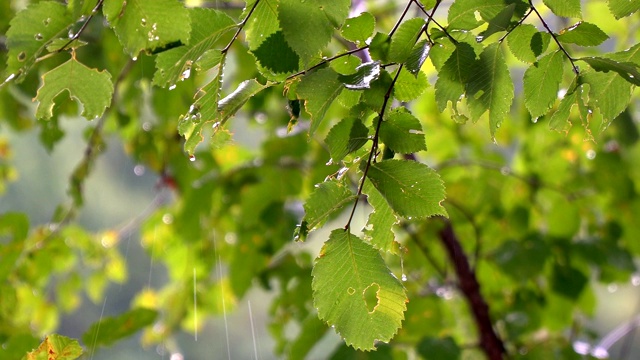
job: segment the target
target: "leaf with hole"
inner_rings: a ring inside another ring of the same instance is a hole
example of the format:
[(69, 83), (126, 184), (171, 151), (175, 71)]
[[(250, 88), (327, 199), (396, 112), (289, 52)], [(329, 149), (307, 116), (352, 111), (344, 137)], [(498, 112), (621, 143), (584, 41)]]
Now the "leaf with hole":
[(334, 328), (344, 339), (348, 345), (361, 350), (373, 350), (377, 341), (388, 342), (398, 330), (404, 317), (406, 309), (407, 298), (402, 284), (389, 270), (379, 252), (357, 236), (343, 229), (336, 229), (331, 232), (329, 239), (323, 246), (312, 270), (312, 284), (314, 305), (318, 310), (318, 316)]
[(102, 116), (106, 108), (111, 104), (111, 100), (114, 89), (110, 74), (107, 72), (89, 68), (74, 59), (71, 59), (66, 62), (46, 73), (42, 77), (43, 81), (34, 100), (39, 101), (36, 113), (37, 118), (50, 119), (53, 115), (53, 109), (56, 97), (67, 90), (71, 98), (79, 101), (83, 107), (82, 115), (90, 120)]
[(313, 135), (318, 128), (330, 106), (344, 88), (342, 83), (339, 78), (339, 74), (330, 68), (324, 68), (307, 75), (303, 77), (297, 88), (297, 93), (300, 99), (304, 99), (307, 112), (311, 115), (311, 124), (309, 134)]
[(341, 29), (341, 35), (347, 40), (355, 42), (356, 44), (363, 43), (368, 39), (373, 36), (375, 25), (375, 17), (371, 14), (367, 12), (364, 12), (355, 17), (346, 19)]

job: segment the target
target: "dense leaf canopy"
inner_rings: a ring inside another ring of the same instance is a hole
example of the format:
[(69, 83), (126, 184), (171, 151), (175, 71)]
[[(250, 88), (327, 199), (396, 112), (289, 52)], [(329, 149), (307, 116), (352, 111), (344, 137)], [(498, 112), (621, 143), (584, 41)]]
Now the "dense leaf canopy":
[[(418, 356), (426, 359), (491, 358), (564, 359), (607, 355), (612, 343), (597, 343), (599, 335), (584, 319), (594, 314), (596, 283), (627, 282), (636, 270), (634, 260), (640, 253), (639, 141), (640, 2), (620, 0), (442, 0), (251, 0), (243, 1), (165, 0), (13, 0), (0, 3), (0, 80), (0, 192), (10, 191), (17, 176), (7, 132), (39, 132), (40, 145), (51, 152), (67, 134), (59, 119), (71, 117), (88, 125), (80, 158), (69, 176), (68, 198), (44, 224), (33, 223), (25, 212), (0, 210), (0, 359), (74, 359), (142, 331), (142, 345), (175, 344), (180, 331), (197, 333), (209, 317), (218, 316), (254, 286), (273, 291), (269, 322), (277, 356), (305, 359), (331, 326), (345, 342), (325, 357), (403, 359)], [(110, 138), (117, 138), (131, 159), (158, 175), (157, 191), (173, 193), (169, 203), (155, 202), (128, 226), (91, 231), (77, 219), (86, 199), (86, 185)], [(140, 289), (127, 312), (102, 318), (76, 340), (56, 332), (61, 315), (79, 310), (82, 295), (101, 305), (109, 283), (127, 283), (129, 263), (119, 242), (133, 227), (140, 231), (141, 243), (153, 261), (168, 270), (166, 284)], [(299, 243), (321, 243), (315, 251)]]

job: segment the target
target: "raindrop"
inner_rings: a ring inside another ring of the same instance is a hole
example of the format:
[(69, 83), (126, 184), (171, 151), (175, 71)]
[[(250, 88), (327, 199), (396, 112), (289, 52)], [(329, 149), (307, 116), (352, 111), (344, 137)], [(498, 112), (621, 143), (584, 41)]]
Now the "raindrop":
[(142, 126), (143, 130), (148, 132), (149, 131), (151, 130), (152, 126), (150, 122), (144, 122)]
[(24, 62), (25, 61), (27, 56), (25, 52), (24, 51), (20, 52), (17, 56), (17, 60), (21, 62)]
[(42, 34), (40, 33), (38, 33), (34, 36), (35, 40), (40, 41), (42, 41), (44, 38)]
[(169, 214), (170, 213), (165, 213), (162, 217), (162, 221), (163, 223), (168, 225), (173, 223), (174, 218), (173, 215)]
[(596, 155), (596, 151), (592, 149), (588, 150), (587, 149), (586, 155), (587, 159), (591, 160), (595, 159)]
[(71, 30), (69, 30), (68, 33), (68, 38), (73, 39), (75, 36), (74, 32)]
[(333, 165), (333, 160), (331, 157), (329, 160), (325, 165), (329, 166), (332, 165)]
[(134, 61), (134, 62), (138, 60), (138, 59), (135, 55), (133, 58), (132, 56), (132, 61)]
[(563, 99), (565, 96), (567, 92), (567, 89), (563, 89), (565, 88), (558, 90), (557, 95), (558, 99)]
[(176, 88), (176, 84), (172, 84), (168, 89), (170, 90), (174, 90)]
[(338, 180), (342, 179), (347, 172), (348, 171), (348, 167), (342, 167), (337, 173), (336, 179)]
[(189, 158), (190, 161), (193, 162), (196, 160), (196, 159), (195, 155), (190, 155)]
[(4, 83), (6, 83), (12, 80), (16, 77), (16, 74), (12, 74), (10, 75), (5, 79)]
[(51, 18), (47, 18), (43, 20), (43, 22), (44, 26), (48, 26), (50, 24), (51, 20)]
[(183, 81), (186, 79), (190, 78), (191, 68), (189, 67), (185, 69), (180, 76), (180, 80)]
[(406, 282), (408, 278), (407, 279), (407, 275), (403, 273), (401, 276), (401, 280), (404, 282)]
[(135, 175), (138, 176), (142, 176), (145, 172), (145, 167), (142, 165), (136, 165), (133, 170)]
[(475, 41), (479, 43), (482, 42), (484, 40), (484, 36), (480, 35), (478, 36), (476, 36), (475, 40), (477, 40)]
[(147, 20), (144, 18), (142, 18), (141, 21), (141, 25), (144, 27), (146, 27), (147, 23)]
[(611, 284), (607, 286), (607, 291), (610, 293), (615, 293), (618, 289), (618, 285), (616, 284)]
[(216, 122), (212, 125), (212, 129), (215, 131), (219, 129), (218, 128), (222, 125), (221, 124), (220, 122)]
[(539, 117), (534, 117), (536, 118), (532, 118), (532, 122), (535, 123), (537, 123), (539, 119)]

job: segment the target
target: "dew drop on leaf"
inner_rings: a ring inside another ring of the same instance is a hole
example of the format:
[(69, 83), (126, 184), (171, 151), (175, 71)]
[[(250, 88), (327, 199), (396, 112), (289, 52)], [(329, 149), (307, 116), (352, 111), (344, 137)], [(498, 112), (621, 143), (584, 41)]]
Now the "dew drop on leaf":
[(475, 41), (479, 43), (482, 42), (484, 40), (484, 36), (478, 35), (480, 36), (476, 36), (475, 40), (477, 40)]
[(172, 84), (168, 89), (170, 90), (174, 90), (176, 88), (176, 84)]
[(43, 20), (43, 24), (44, 26), (48, 26), (50, 24), (51, 20), (51, 18), (47, 18)]
[(401, 280), (404, 282), (406, 282), (408, 278), (407, 279), (407, 275), (403, 273), (401, 276)]
[(42, 34), (40, 33), (38, 33), (34, 36), (35, 40), (40, 41), (42, 41), (44, 38)]
[(26, 53), (23, 51), (21, 52), (17, 55), (17, 60), (21, 62), (25, 61), (26, 59)]
[(141, 21), (141, 25), (144, 27), (146, 27), (147, 23), (147, 20), (144, 18), (142, 18)]
[(190, 161), (193, 162), (196, 160), (196, 159), (195, 155), (190, 155), (189, 158)]

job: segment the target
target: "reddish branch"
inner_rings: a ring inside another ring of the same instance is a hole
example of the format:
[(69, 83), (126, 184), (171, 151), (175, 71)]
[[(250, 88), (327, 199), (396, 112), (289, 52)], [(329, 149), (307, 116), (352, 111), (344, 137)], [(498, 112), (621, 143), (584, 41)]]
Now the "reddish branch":
[(494, 330), (492, 324), (489, 313), (489, 308), (480, 291), (480, 286), (474, 272), (471, 268), (467, 258), (455, 233), (450, 221), (445, 219), (445, 226), (439, 233), (440, 239), (445, 248), (447, 253), (455, 268), (459, 283), (459, 287), (471, 307), (474, 319), (478, 328), (480, 339), (480, 346), (490, 360), (502, 360), (505, 353), (505, 349), (503, 343)]

